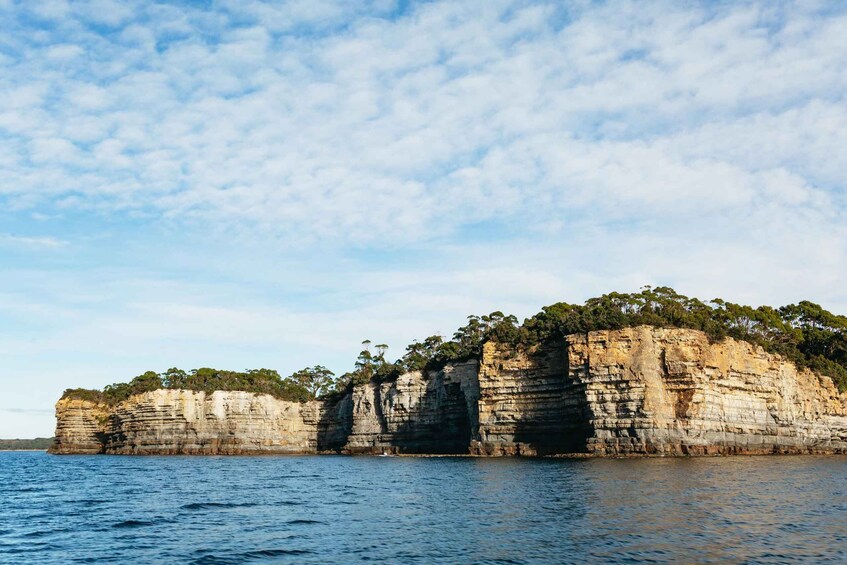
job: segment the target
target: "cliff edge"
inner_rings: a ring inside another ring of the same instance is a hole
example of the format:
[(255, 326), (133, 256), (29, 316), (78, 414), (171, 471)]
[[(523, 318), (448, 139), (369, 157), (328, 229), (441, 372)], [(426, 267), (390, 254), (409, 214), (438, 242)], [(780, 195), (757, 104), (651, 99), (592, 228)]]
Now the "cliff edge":
[(756, 454), (775, 453), (847, 453), (847, 393), (839, 394), (832, 381), (749, 343), (730, 339), (714, 342), (698, 330), (641, 326), (611, 331), (593, 331), (521, 350), (487, 342), (479, 359), (449, 364), (437, 371), (413, 371), (384, 382), (370, 381), (331, 401), (291, 402), (247, 392), (160, 390), (136, 395), (113, 406), (86, 400), (62, 399), (56, 404), (57, 430), (52, 453), (173, 454), (387, 453), (506, 455), (538, 456), (582, 453), (595, 456)]

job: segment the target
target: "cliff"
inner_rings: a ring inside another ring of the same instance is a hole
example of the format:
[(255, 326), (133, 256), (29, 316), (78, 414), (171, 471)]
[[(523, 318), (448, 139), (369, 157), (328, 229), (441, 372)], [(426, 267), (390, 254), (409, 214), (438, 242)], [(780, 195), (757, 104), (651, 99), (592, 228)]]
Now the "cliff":
[(354, 388), (350, 396), (352, 407), (352, 427), (343, 451), (351, 453), (396, 453), (447, 454), (466, 453), (474, 431), (479, 393), (477, 380), (478, 364), (473, 361), (445, 366), (441, 371), (416, 371), (402, 375), (395, 380), (381, 383), (372, 382)]
[(210, 394), (200, 391), (174, 390), (159, 390), (133, 396), (113, 407), (86, 401), (63, 399), (57, 405), (57, 434), (52, 453), (166, 454), (265, 454), (312, 453), (340, 448), (346, 438), (346, 431), (338, 425), (344, 418), (338, 415), (343, 403), (330, 406), (318, 401), (303, 403), (282, 401), (269, 396), (236, 391), (217, 391)]
[(587, 452), (600, 455), (639, 454), (821, 453), (847, 452), (847, 395), (840, 395), (830, 379), (797, 368), (794, 364), (748, 343), (729, 339), (713, 344), (699, 331), (638, 327), (615, 331), (592, 332), (586, 336), (568, 336), (569, 378), (584, 389), (587, 421), (592, 431), (586, 445)]
[(338, 400), (295, 403), (243, 392), (160, 390), (135, 396), (112, 407), (81, 400), (59, 400), (54, 453), (168, 454), (349, 453), (405, 453), (503, 455), (548, 455), (581, 453), (600, 456), (644, 454), (685, 455), (787, 453), (847, 453), (847, 394), (839, 394), (832, 381), (745, 342), (728, 339), (713, 343), (700, 331), (643, 326), (621, 330), (589, 332), (521, 351), (486, 342), (480, 360), (449, 364), (439, 371), (413, 371), (390, 381), (361, 384)]
[(111, 430), (109, 424), (110, 407), (86, 400), (63, 398), (56, 403), (56, 414), (57, 424), (54, 444), (48, 451), (58, 454), (94, 454), (103, 452), (104, 444)]
[(478, 405), (478, 430), (470, 446), (471, 453), (481, 455), (545, 455), (583, 451), (588, 431), (584, 417), (585, 407), (582, 388), (568, 376), (568, 351), (565, 343), (548, 343), (527, 351), (517, 351), (489, 342), (484, 345), (478, 378), (480, 394)]

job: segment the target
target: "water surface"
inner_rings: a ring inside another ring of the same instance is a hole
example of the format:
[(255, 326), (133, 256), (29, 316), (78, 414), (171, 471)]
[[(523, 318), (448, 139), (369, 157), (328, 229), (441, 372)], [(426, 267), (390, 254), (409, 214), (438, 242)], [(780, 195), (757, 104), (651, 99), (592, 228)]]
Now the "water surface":
[(312, 456), (294, 457), (176, 457), (58, 456), (29, 452), (0, 452), (0, 563), (304, 563), (380, 561), (403, 563), (663, 562), (726, 563), (847, 562), (847, 457), (753, 457), (605, 460), (558, 460)]

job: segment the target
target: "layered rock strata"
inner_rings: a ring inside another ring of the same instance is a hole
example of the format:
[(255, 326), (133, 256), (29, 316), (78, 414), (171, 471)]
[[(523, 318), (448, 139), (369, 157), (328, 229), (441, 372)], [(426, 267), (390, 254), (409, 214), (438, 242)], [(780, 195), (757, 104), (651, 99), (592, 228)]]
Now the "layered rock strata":
[(282, 401), (270, 396), (236, 391), (218, 391), (211, 393), (182, 390), (158, 390), (137, 395), (112, 407), (71, 399), (62, 399), (57, 405), (57, 428), (56, 441), (51, 451), (55, 453), (163, 454), (266, 454), (311, 453), (338, 449), (345, 444), (348, 431), (343, 427), (345, 402), (330, 405), (317, 401), (302, 403)]
[(359, 385), (338, 400), (295, 403), (243, 392), (162, 390), (137, 395), (112, 407), (81, 400), (65, 399), (58, 402), (55, 453), (168, 454), (391, 453), (505, 455), (548, 455), (580, 453), (599, 456), (794, 453), (847, 453), (847, 394), (839, 394), (830, 379), (796, 367), (793, 363), (749, 344), (729, 339), (713, 343), (700, 331), (642, 327), (569, 336), (561, 341), (519, 351), (489, 343), (485, 345), (480, 359), (448, 365), (439, 371), (413, 371), (390, 381)]
[(57, 423), (54, 445), (50, 449), (51, 453), (64, 454), (92, 454), (101, 453), (111, 428), (110, 423), (110, 407), (86, 400), (68, 398), (59, 400), (55, 406)]
[(300, 453), (317, 451), (317, 426), (324, 408), (322, 403), (313, 402), (303, 403), (281, 401), (270, 396), (233, 391), (218, 391), (210, 393), (181, 390), (159, 390), (134, 396), (127, 401), (117, 405), (114, 411), (113, 431), (104, 447), (106, 452), (118, 454), (240, 454), (263, 453)]
[(354, 388), (351, 395), (352, 411), (352, 428), (343, 451), (351, 453), (377, 453), (455, 454), (467, 452), (475, 428), (479, 390), (477, 378), (478, 366), (476, 361), (449, 365), (439, 371), (417, 371), (401, 375), (396, 380), (379, 383), (373, 382)]
[(549, 343), (524, 351), (517, 351), (489, 342), (484, 345), (479, 374), (478, 430), (470, 446), (471, 453), (482, 455), (544, 455), (582, 451), (588, 431), (584, 417), (585, 411), (583, 387), (568, 376), (567, 350), (562, 343)]
[(830, 379), (796, 367), (793, 363), (748, 343), (729, 339), (713, 344), (701, 331), (644, 327), (592, 332), (586, 336), (568, 336), (569, 377), (584, 388), (587, 423), (592, 431), (586, 442), (586, 451), (598, 455), (656, 454), (807, 453), (847, 452), (847, 395), (840, 395)]

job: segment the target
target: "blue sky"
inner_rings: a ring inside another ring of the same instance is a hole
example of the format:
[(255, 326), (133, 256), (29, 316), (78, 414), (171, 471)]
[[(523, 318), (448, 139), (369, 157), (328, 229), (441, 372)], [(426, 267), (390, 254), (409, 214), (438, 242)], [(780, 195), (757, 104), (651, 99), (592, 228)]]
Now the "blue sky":
[(448, 336), (468, 315), (499, 309), (524, 317), (557, 300), (578, 301), (611, 290), (635, 290), (645, 284), (668, 284), (687, 294), (757, 304), (812, 300), (847, 313), (845, 191), (847, 175), (847, 8), (834, 2), (410, 2), (260, 1), (154, 2), (0, 0), (0, 438), (52, 434), (52, 405), (65, 387), (96, 387), (168, 367), (276, 368), (284, 374), (319, 362), (340, 373), (350, 368), (363, 338), (386, 342), (396, 356), (410, 340), (439, 332)]

